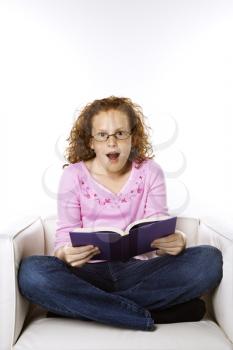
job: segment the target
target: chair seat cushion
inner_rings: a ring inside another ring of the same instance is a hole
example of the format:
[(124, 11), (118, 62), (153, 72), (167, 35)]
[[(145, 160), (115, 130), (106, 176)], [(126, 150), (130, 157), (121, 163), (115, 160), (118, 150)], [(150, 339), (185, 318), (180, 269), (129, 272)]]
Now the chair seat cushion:
[(114, 327), (96, 322), (86, 322), (81, 320), (65, 318), (47, 318), (45, 311), (30, 321), (23, 330), (18, 340), (12, 349), (17, 350), (90, 350), (110, 350), (112, 349), (117, 350), (121, 349), (128, 350), (144, 349), (159, 350), (205, 350), (209, 349), (214, 350), (233, 350), (232, 343), (228, 340), (223, 332), (213, 320), (205, 318), (197, 322), (191, 322), (167, 324), (157, 324), (155, 331), (151, 332)]

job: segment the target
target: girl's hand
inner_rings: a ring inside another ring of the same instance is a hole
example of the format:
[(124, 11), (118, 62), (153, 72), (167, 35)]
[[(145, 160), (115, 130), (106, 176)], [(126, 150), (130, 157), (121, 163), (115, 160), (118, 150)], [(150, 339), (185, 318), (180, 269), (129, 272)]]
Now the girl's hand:
[(72, 245), (71, 244), (67, 244), (56, 251), (54, 255), (62, 260), (69, 265), (73, 267), (81, 267), (87, 263), (93, 256), (100, 253), (99, 249), (98, 247), (94, 247), (90, 245), (83, 246), (77, 247), (72, 247)]
[(175, 229), (175, 233), (172, 234), (162, 238), (157, 239), (152, 241), (151, 246), (151, 247), (156, 248), (158, 248), (156, 254), (160, 256), (167, 254), (173, 255), (177, 255), (178, 254), (185, 249), (186, 243), (186, 236), (182, 231), (176, 230)]

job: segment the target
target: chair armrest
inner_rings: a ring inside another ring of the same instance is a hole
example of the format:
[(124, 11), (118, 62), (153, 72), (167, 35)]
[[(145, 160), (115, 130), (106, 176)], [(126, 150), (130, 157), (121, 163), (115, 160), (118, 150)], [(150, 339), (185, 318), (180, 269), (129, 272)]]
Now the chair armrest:
[(1, 282), (0, 295), (0, 339), (1, 349), (6, 350), (10, 350), (17, 339), (22, 329), (25, 318), (29, 308), (29, 303), (19, 292), (17, 280), (19, 264), (24, 257), (32, 255), (44, 255), (44, 248), (45, 244), (44, 239), (44, 231), (42, 221), (40, 217), (31, 216), (20, 219), (0, 231), (0, 278)]
[(233, 320), (233, 221), (224, 219), (221, 220), (210, 217), (203, 217), (200, 221), (197, 237), (197, 244), (209, 244), (214, 246), (221, 250), (223, 257), (223, 277), (220, 284), (212, 293), (212, 305), (216, 321), (233, 343), (233, 326), (232, 328)]

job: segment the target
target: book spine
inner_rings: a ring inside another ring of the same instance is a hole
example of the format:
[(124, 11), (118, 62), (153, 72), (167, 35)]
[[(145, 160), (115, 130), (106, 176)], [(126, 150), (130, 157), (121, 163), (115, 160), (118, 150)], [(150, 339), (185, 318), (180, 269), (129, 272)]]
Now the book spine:
[(129, 239), (129, 235), (125, 235), (127, 236), (122, 236), (121, 239), (121, 251), (120, 253), (121, 257), (120, 257), (122, 261), (125, 261), (129, 259), (130, 255), (130, 250)]

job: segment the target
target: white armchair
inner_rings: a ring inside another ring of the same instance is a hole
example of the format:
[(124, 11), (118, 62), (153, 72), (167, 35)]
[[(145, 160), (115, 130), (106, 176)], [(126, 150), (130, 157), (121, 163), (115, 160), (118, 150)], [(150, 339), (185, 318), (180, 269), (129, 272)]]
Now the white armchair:
[(222, 251), (223, 257), (223, 278), (219, 286), (210, 294), (203, 296), (207, 306), (207, 313), (201, 321), (169, 324), (157, 324), (156, 330), (152, 332), (147, 332), (139, 330), (124, 329), (93, 322), (87, 322), (76, 319), (62, 318), (46, 318), (46, 311), (40, 307), (29, 303), (19, 292), (17, 281), (18, 268), (22, 258), (31, 255), (51, 255), (56, 225), (56, 216), (49, 216), (45, 218), (37, 217), (27, 217), (16, 223), (0, 234), (0, 279), (1, 283), (0, 290), (0, 350), (58, 350), (125, 349), (182, 350), (228, 350), (233, 349), (233, 222), (222, 222), (207, 218), (178, 217), (176, 228), (181, 230), (187, 234), (187, 247), (202, 244), (214, 245)]

